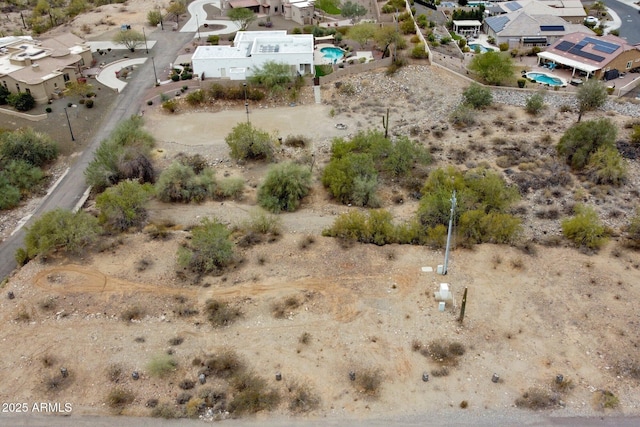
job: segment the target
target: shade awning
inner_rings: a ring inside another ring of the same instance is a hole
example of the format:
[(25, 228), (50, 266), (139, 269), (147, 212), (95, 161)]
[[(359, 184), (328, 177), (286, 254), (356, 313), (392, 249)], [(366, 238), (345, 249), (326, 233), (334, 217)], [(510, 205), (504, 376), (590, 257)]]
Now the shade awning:
[(594, 72), (600, 69), (601, 67), (583, 63), (560, 55), (548, 52), (538, 52), (538, 57), (556, 62), (556, 63), (581, 70), (590, 73)]
[(523, 37), (522, 41), (524, 42), (522, 43), (547, 43), (547, 38), (545, 37)]

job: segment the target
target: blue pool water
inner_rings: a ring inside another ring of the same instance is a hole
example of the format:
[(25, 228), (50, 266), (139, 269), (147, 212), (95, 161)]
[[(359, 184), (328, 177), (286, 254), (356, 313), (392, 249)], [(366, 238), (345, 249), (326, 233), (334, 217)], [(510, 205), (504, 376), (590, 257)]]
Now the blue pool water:
[(532, 79), (539, 83), (547, 84), (550, 86), (561, 86), (565, 83), (561, 79), (541, 73), (530, 72), (526, 74), (526, 78)]
[(342, 49), (335, 47), (325, 47), (320, 49), (320, 50), (323, 55), (323, 57), (335, 62), (343, 58), (344, 56), (344, 52)]
[(482, 45), (473, 43), (468, 45), (472, 52), (476, 52), (478, 49), (480, 53), (485, 53), (489, 51), (490, 49), (487, 48)]

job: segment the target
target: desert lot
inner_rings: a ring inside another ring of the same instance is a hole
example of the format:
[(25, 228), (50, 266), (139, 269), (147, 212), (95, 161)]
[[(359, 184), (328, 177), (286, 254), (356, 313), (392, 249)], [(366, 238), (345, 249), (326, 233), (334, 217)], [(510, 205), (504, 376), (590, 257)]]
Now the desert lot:
[[(194, 397), (204, 388), (225, 390), (225, 381), (211, 377), (204, 386), (196, 381), (206, 359), (232, 350), (245, 365), (283, 398), (271, 413), (275, 416), (296, 413), (290, 406), (302, 383), (317, 404), (299, 416), (313, 419), (374, 418), (468, 411), (496, 411), (512, 417), (526, 417), (528, 410), (515, 408), (515, 400), (532, 387), (544, 390), (554, 401), (553, 416), (638, 414), (639, 384), (637, 374), (639, 254), (620, 247), (614, 238), (601, 253), (588, 255), (562, 244), (556, 246), (530, 245), (527, 250), (493, 244), (453, 250), (446, 278), (421, 269), (443, 263), (443, 251), (413, 246), (346, 245), (320, 234), (339, 214), (354, 209), (331, 201), (319, 181), (319, 171), (326, 164), (331, 138), (379, 125), (379, 110), (390, 84), (405, 84), (409, 70), (391, 79), (377, 72), (354, 77), (352, 83), (365, 92), (347, 98), (330, 88), (323, 92), (326, 104), (271, 108), (252, 106), (251, 123), (280, 135), (305, 134), (313, 143), (306, 152), (283, 148), (282, 158), (307, 158), (310, 151), (316, 156), (315, 185), (298, 212), (282, 214), (283, 234), (240, 251), (243, 262), (220, 276), (208, 276), (197, 282), (176, 266), (176, 250), (188, 233), (184, 230), (208, 216), (232, 225), (242, 223), (255, 208), (255, 186), (268, 166), (261, 164), (238, 165), (230, 160), (223, 139), (234, 123), (247, 119), (241, 106), (217, 112), (183, 112), (173, 116), (154, 108), (146, 109), (145, 123), (157, 140), (157, 165), (165, 165), (180, 152), (203, 154), (220, 175), (242, 176), (249, 183), (241, 200), (188, 205), (150, 204), (150, 222), (172, 224), (167, 240), (152, 239), (146, 231), (105, 239), (100, 249), (76, 258), (55, 257), (34, 261), (19, 271), (3, 289), (17, 298), (0, 300), (5, 350), (2, 357), (2, 401), (72, 401), (74, 414), (112, 414), (106, 397), (116, 387), (133, 392), (134, 402), (116, 411), (132, 415), (150, 415), (149, 401), (155, 399), (177, 410), (183, 379), (195, 381)], [(510, 134), (508, 128), (534, 127), (532, 121), (556, 120), (558, 113), (552, 108), (533, 120), (516, 107), (500, 105), (485, 112), (489, 125), (499, 116), (509, 119), (504, 126), (492, 125), (492, 136), (481, 140), (482, 125), (462, 133), (450, 128), (440, 139), (426, 131), (435, 123), (445, 124), (447, 111), (458, 100), (453, 95), (426, 114), (419, 104), (402, 111), (402, 96), (392, 102), (398, 132), (409, 122), (423, 120), (419, 134), (425, 144), (445, 147), (433, 151), (437, 166), (452, 162), (446, 158), (461, 145), (460, 136), (491, 146), (491, 139)], [(542, 190), (522, 200), (531, 213), (527, 218), (524, 240), (558, 233), (560, 221), (540, 220), (533, 215)], [(223, 300), (243, 313), (236, 322), (221, 328), (212, 328), (202, 310), (209, 299)], [(402, 189), (382, 189), (386, 206), (401, 220), (414, 213), (418, 202), (407, 195), (401, 205), (390, 201)], [(439, 363), (425, 351), (437, 342), (462, 344), (464, 355)], [(161, 379), (148, 373), (150, 359), (170, 351), (178, 366)], [(456, 300), (442, 313), (432, 295), (442, 281), (450, 284)], [(349, 372), (375, 374), (379, 380), (375, 392), (350, 379)], [(623, 187), (608, 202), (597, 205), (604, 214), (626, 198), (633, 188)], [(603, 409), (597, 401), (605, 389), (619, 398), (617, 409)], [(470, 153), (466, 163), (491, 162), (492, 149)], [(423, 70), (425, 86), (437, 79), (452, 80), (444, 72)], [(469, 293), (464, 324), (457, 322), (464, 287)], [(59, 386), (51, 387), (62, 365), (71, 373)], [(436, 100), (447, 90), (443, 84), (424, 89)], [(551, 202), (560, 206), (575, 195), (575, 187)], [(561, 373), (571, 386), (559, 391), (552, 382)], [(531, 141), (541, 137), (546, 128), (526, 134)], [(622, 124), (631, 118), (601, 112)], [(121, 318), (133, 310), (138, 314), (129, 322)], [(609, 225), (622, 224), (630, 210)], [(559, 130), (573, 121), (554, 121)], [(347, 124), (347, 131), (335, 129), (335, 123)], [(226, 417), (223, 407), (211, 416)], [(140, 372), (140, 380), (130, 378), (133, 371)], [(199, 313), (184, 316), (186, 307)], [(428, 383), (422, 380), (423, 373), (431, 374)], [(440, 377), (444, 363), (449, 375)], [(515, 140), (526, 136), (510, 133)], [(494, 372), (501, 380), (491, 382)], [(638, 178), (633, 167), (631, 181)]]

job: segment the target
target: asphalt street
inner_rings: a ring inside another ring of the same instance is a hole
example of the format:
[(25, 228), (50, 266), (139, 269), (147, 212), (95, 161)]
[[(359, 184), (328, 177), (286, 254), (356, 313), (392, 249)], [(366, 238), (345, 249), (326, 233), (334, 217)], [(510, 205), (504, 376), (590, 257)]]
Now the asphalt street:
[(621, 25), (619, 29), (620, 37), (625, 38), (631, 45), (640, 43), (640, 6), (632, 6), (629, 0), (624, 1), (612, 0), (604, 0), (605, 5), (616, 13), (620, 17)]
[[(26, 224), (27, 227), (44, 213), (57, 208), (73, 209), (87, 188), (83, 173), (94, 156), (94, 153), (102, 140), (106, 139), (118, 124), (122, 120), (139, 113), (140, 107), (140, 101), (144, 92), (154, 85), (154, 74), (152, 60), (139, 67), (139, 71), (113, 103), (110, 110), (105, 113), (101, 123), (95, 123), (99, 128), (94, 137), (89, 143), (54, 191), (40, 205)], [(193, 33), (174, 32), (169, 30), (157, 30), (148, 37), (157, 42), (149, 52), (149, 56), (154, 56), (155, 66), (158, 71), (169, 68), (169, 64), (174, 61), (180, 49), (193, 38)], [(25, 226), (0, 244), (0, 282), (16, 268), (14, 255), (17, 249), (23, 246)]]

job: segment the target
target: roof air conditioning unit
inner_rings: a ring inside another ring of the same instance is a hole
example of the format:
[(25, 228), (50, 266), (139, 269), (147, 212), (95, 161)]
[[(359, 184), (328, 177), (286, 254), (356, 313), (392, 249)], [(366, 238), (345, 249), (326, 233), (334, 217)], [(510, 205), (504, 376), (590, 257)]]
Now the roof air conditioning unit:
[(33, 69), (39, 69), (39, 64), (35, 63), (34, 63), (31, 65)]

